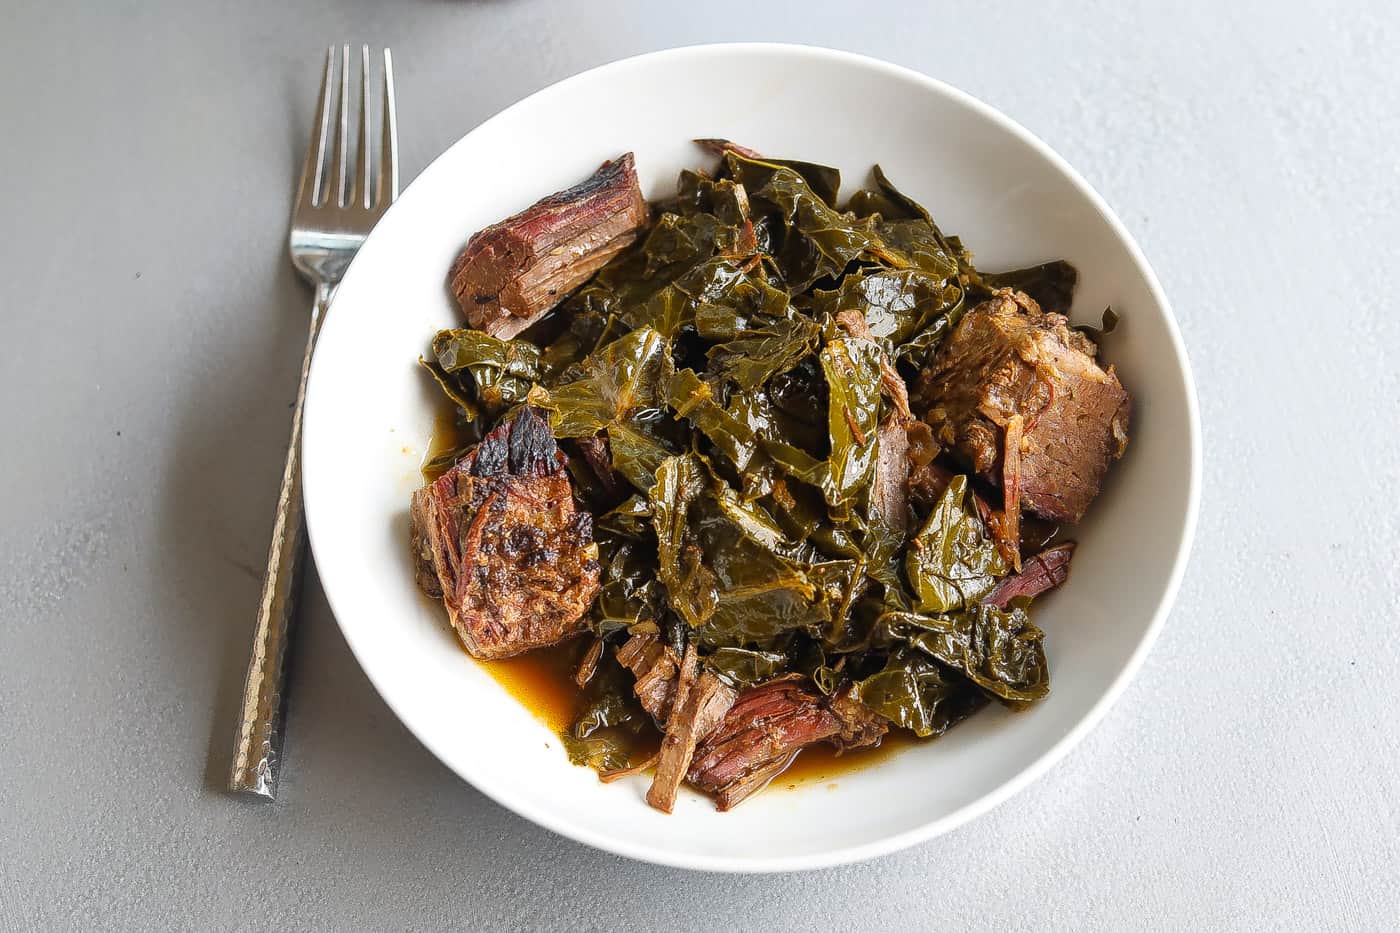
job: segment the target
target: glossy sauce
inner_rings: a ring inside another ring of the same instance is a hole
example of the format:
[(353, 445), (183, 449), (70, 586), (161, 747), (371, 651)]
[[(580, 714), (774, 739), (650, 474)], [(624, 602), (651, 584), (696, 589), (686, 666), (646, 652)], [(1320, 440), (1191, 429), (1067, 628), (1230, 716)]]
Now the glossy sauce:
[(847, 774), (885, 761), (902, 751), (919, 743), (911, 733), (900, 730), (887, 734), (878, 746), (857, 749), (838, 754), (836, 747), (824, 742), (808, 746), (799, 753), (788, 767), (773, 780), (769, 787), (793, 790), (811, 783), (829, 783)]
[(445, 463), (434, 463), (439, 459), (461, 448), (467, 441), (467, 434), (457, 415), (457, 408), (450, 404), (444, 404), (437, 411), (424, 458), (420, 468), (426, 482), (430, 482), (438, 478), (446, 469)]
[(572, 725), (578, 710), (580, 691), (573, 679), (578, 659), (578, 641), (541, 649), (511, 658), (488, 661), (476, 661), (512, 696), (554, 733), (566, 732)]

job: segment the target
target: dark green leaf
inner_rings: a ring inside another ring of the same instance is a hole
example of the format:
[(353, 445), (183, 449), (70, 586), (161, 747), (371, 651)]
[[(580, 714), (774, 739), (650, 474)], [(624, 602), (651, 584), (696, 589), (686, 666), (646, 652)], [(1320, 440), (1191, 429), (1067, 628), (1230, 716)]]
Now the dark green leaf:
[(601, 635), (657, 618), (662, 609), (662, 594), (656, 578), (656, 549), (650, 542), (620, 537), (600, 528), (597, 537), (602, 568), (600, 576), (601, 589), (592, 609), (595, 633)]
[(627, 305), (621, 309), (621, 316), (628, 326), (636, 328), (649, 327), (668, 337), (674, 337), (685, 327), (694, 325), (699, 308), (704, 305), (731, 305), (742, 322), (754, 316), (773, 318), (784, 316), (788, 296), (772, 287), (760, 277), (742, 269), (740, 261), (719, 256), (696, 266), (640, 303)]
[(666, 392), (667, 403), (679, 417), (686, 419), (728, 457), (735, 468), (740, 471), (747, 470), (757, 450), (754, 436), (749, 426), (715, 402), (710, 384), (702, 381), (691, 369), (681, 369), (673, 374), (668, 381)]
[(532, 385), (541, 379), (541, 355), (537, 346), (522, 340), (502, 340), (480, 331), (465, 329), (442, 330), (433, 339), (433, 353), (444, 374), (469, 375), (474, 388), (473, 397), (490, 415), (498, 415), (509, 407), (523, 402)]
[(748, 687), (772, 678), (784, 670), (789, 659), (782, 652), (754, 650), (732, 647), (721, 647), (703, 659), (705, 665), (733, 687)]
[(656, 484), (649, 492), (653, 515), (653, 527), (658, 541), (658, 577), (666, 588), (672, 606), (690, 626), (698, 627), (706, 623), (713, 614), (719, 601), (719, 583), (714, 574), (702, 561), (703, 556), (690, 523), (690, 508), (704, 492), (708, 477), (699, 459), (693, 455), (682, 455), (664, 460), (656, 475)]
[(1008, 566), (984, 531), (976, 510), (966, 499), (968, 482), (964, 475), (954, 478), (932, 511), (925, 526), (910, 543), (905, 562), (905, 572), (916, 597), (919, 610), (925, 612), (946, 612), (970, 606), (992, 589), (997, 579), (1008, 572)]
[(589, 767), (599, 771), (618, 770), (639, 764), (637, 751), (650, 745), (638, 737), (652, 729), (651, 720), (641, 707), (632, 689), (633, 678), (616, 660), (610, 649), (605, 649), (595, 672), (582, 693), (578, 715), (572, 727), (560, 736), (566, 753), (573, 764)]
[(631, 675), (618, 663), (609, 650), (605, 650), (594, 674), (584, 689), (579, 713), (570, 731), (575, 739), (586, 739), (600, 730), (610, 728), (623, 728), (633, 732), (638, 731), (650, 721), (634, 694)]
[(650, 502), (644, 495), (634, 494), (623, 502), (595, 520), (595, 528), (608, 530), (616, 534), (633, 539), (647, 539), (653, 534), (651, 519), (652, 512)]
[(918, 269), (890, 270), (872, 269), (864, 272), (847, 274), (836, 289), (814, 291), (809, 308), (813, 314), (827, 314), (833, 316), (844, 309), (861, 311), (872, 334), (896, 347), (929, 325), (948, 309), (950, 294), (942, 281)]
[(447, 372), (435, 362), (419, 357), (419, 364), (429, 372), (440, 389), (462, 412), (467, 419), (478, 418), (480, 411), (470, 388), (463, 386), (457, 377)]
[(883, 241), (871, 220), (841, 213), (816, 194), (805, 179), (794, 170), (773, 163), (750, 160), (731, 152), (725, 156), (731, 172), (747, 189), (756, 218), (762, 213), (770, 223), (781, 227), (785, 234), (775, 257), (787, 281), (789, 293), (799, 294), (824, 277), (837, 277), (855, 260), (862, 258), (877, 262), (898, 263), (902, 261)]
[(583, 373), (578, 379), (554, 389), (550, 392), (551, 427), (556, 437), (589, 437), (629, 419), (639, 412), (658, 409), (662, 402), (662, 391), (667, 361), (667, 343), (659, 332), (644, 327), (627, 334), (588, 357), (583, 366)]
[(1037, 302), (1044, 311), (1068, 315), (1071, 307), (1078, 274), (1074, 266), (1062, 259), (1046, 263), (1000, 273), (978, 272), (974, 278), (979, 301), (1002, 288), (1011, 288), (1025, 293)]
[(609, 444), (614, 468), (628, 480), (639, 491), (649, 490), (654, 483), (655, 474), (662, 461), (675, 453), (673, 446), (656, 430), (657, 424), (653, 419), (633, 418), (612, 424), (608, 429)]
[(936, 311), (919, 330), (915, 335), (897, 347), (894, 356), (901, 362), (912, 366), (915, 371), (921, 370), (928, 365), (942, 340), (955, 328), (967, 308), (963, 291), (957, 286), (949, 285), (944, 287), (943, 294)]
[(1105, 307), (1101, 317), (1101, 321), (1098, 326), (1090, 325), (1079, 325), (1074, 328), (1084, 334), (1097, 344), (1103, 338), (1113, 333), (1120, 322), (1120, 315), (1111, 307)]
[(1048, 669), (1042, 643), (1044, 633), (1032, 624), (1022, 608), (1002, 610), (977, 604), (967, 610), (946, 615), (928, 616), (900, 613), (890, 614), (889, 625), (902, 627), (909, 644), (945, 665), (959, 671), (975, 684), (998, 698), (1015, 703), (1027, 703), (1043, 698), (1049, 691)]
[(777, 374), (785, 372), (816, 351), (821, 337), (821, 328), (807, 317), (794, 316), (777, 320), (764, 326), (748, 329), (724, 343), (718, 344), (709, 350), (710, 372), (718, 379), (726, 380), (744, 392), (755, 392)]
[(875, 442), (880, 416), (880, 371), (881, 351), (878, 345), (866, 340), (851, 338), (839, 338), (829, 342), (819, 357), (829, 387), (828, 426), (831, 449), (827, 482), (822, 487), (829, 504), (836, 506), (848, 505), (870, 484), (876, 460), (877, 446)]
[(884, 717), (924, 738), (939, 736), (985, 704), (985, 699), (965, 680), (944, 670), (937, 664), (915, 651), (904, 649), (891, 655), (882, 670), (856, 683), (856, 695), (867, 706)]
[(723, 508), (714, 488), (717, 483), (697, 456), (685, 455), (665, 460), (657, 474), (657, 485), (652, 491), (653, 519), (658, 541), (659, 576), (674, 608), (709, 646), (769, 645), (783, 633), (819, 626), (830, 614), (826, 593), (813, 584), (802, 564), (784, 557), (773, 545), (774, 528), (750, 513), (751, 521), (739, 522), (733, 507), (738, 497), (728, 497)]

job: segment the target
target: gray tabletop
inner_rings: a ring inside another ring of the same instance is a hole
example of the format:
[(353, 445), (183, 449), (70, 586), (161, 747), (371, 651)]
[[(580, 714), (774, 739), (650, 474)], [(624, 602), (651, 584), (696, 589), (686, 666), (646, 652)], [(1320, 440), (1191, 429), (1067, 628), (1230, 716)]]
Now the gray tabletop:
[[(1400, 382), (1394, 354), (1400, 343), (1400, 87), (1394, 68), (1400, 16), (1388, 0), (1350, 4), (1039, 2), (1016, 7), (729, 2), (402, 2), (9, 3), (0, 37), (0, 404), (6, 435), (0, 467), (0, 928), (599, 929), (1391, 929), (1400, 910), (1400, 716), (1395, 715), (1400, 623)], [(921, 69), (982, 97), (1051, 142), (1107, 197), (1140, 240), (1175, 304), (1197, 373), (1206, 440), (1204, 505), (1193, 559), (1177, 606), (1147, 665), (1102, 725), (1045, 778), (985, 818), (914, 850), (848, 868), (779, 877), (718, 877), (646, 866), (570, 843), (501, 809), (445, 770), (391, 716), (353, 661), (313, 577), (306, 588), (282, 795), (273, 807), (232, 800), (218, 792), (274, 503), (309, 298), (283, 255), (288, 204), (325, 42), (364, 41), (394, 47), (406, 178), (489, 114), (547, 83), (603, 61), (673, 44), (766, 38), (846, 47)]]

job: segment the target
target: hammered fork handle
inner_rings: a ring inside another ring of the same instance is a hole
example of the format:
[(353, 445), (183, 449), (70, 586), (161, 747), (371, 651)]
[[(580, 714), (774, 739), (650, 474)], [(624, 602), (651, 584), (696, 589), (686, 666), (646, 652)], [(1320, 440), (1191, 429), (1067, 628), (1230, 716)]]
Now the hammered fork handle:
[(272, 538), (260, 596), (252, 650), (239, 711), (234, 757), (229, 780), (229, 789), (271, 800), (275, 797), (281, 762), (288, 654), (297, 609), (305, 548), (305, 528), (301, 490), (301, 436), (304, 404), (312, 354), (334, 288), (322, 284), (318, 287), (306, 343)]

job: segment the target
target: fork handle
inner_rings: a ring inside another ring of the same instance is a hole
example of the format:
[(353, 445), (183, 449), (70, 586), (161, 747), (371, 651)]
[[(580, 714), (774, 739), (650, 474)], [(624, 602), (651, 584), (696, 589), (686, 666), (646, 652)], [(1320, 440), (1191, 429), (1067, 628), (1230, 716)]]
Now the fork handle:
[(296, 614), (305, 545), (305, 529), (301, 487), (301, 441), (303, 413), (310, 364), (320, 328), (334, 288), (323, 284), (318, 286), (306, 344), (272, 538), (262, 586), (251, 653), (239, 713), (233, 761), (229, 781), (229, 791), (254, 795), (270, 800), (275, 798), (280, 768), (286, 695), (285, 685), (288, 650)]

